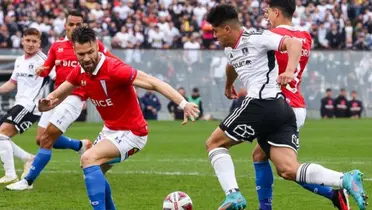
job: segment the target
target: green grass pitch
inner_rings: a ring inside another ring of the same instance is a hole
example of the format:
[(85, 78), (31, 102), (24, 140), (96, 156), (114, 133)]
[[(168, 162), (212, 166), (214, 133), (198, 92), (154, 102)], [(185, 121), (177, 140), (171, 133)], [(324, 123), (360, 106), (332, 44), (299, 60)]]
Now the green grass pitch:
[[(197, 122), (183, 127), (177, 122), (150, 122), (150, 131), (148, 143), (144, 150), (122, 163), (115, 166), (107, 176), (112, 188), (114, 200), (119, 210), (157, 210), (162, 209), (162, 201), (169, 192), (180, 190), (186, 192), (192, 199), (196, 210), (216, 210), (224, 198), (223, 193), (208, 159), (205, 149), (205, 141), (218, 124), (218, 122)], [(299, 160), (303, 162), (314, 162), (319, 163), (326, 167), (341, 171), (346, 171), (352, 169), (359, 169), (365, 173), (365, 190), (372, 194), (372, 135), (371, 120), (328, 120), (322, 121), (308, 120), (301, 132), (300, 140), (301, 144), (299, 155)], [(86, 194), (82, 171), (79, 166), (79, 158), (77, 153), (64, 150), (54, 150), (52, 160), (35, 183), (34, 190), (19, 192), (0, 191), (0, 210), (19, 210), (23, 209), (42, 210), (71, 210), (90, 209), (90, 205)], [(295, 183), (283, 180), (275, 174), (274, 199), (274, 209), (281, 210), (321, 210), (334, 209), (330, 201), (306, 191)], [(254, 174), (251, 158), (251, 152), (255, 143), (249, 143), (232, 148), (231, 152), (235, 165), (239, 186), (248, 201), (248, 210), (256, 210), (258, 205), (254, 181)], [(87, 138), (94, 140), (103, 124), (74, 123), (68, 131), (67, 135), (74, 138)], [(14, 141), (29, 151), (34, 153), (39, 149), (35, 145), (35, 127), (21, 136), (17, 136)], [(16, 163), (19, 176), (23, 168), (22, 163), (18, 159)], [(355, 202), (351, 199), (352, 208), (357, 209)], [(4, 173), (1, 167), (0, 174)]]

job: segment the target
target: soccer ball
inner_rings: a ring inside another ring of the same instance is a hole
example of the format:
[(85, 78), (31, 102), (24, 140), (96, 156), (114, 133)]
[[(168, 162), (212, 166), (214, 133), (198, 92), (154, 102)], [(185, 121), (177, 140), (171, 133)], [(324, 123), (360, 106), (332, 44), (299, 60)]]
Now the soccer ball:
[(180, 191), (176, 191), (178, 192), (173, 192), (166, 196), (166, 197), (163, 203), (163, 210), (192, 210), (192, 201), (190, 197), (185, 193)]

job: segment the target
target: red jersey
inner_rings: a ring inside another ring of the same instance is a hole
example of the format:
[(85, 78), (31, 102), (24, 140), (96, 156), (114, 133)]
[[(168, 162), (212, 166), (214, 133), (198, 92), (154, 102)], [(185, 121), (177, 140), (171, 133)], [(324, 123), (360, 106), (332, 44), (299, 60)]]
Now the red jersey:
[[(295, 72), (295, 77), (293, 81), (289, 84), (285, 86), (282, 86), (281, 90), (286, 97), (290, 105), (294, 108), (305, 108), (306, 106), (304, 98), (300, 90), (300, 86), (302, 78), (302, 75), (305, 69), (309, 59), (312, 44), (312, 40), (311, 36), (308, 32), (297, 29), (295, 27), (284, 25), (282, 25), (270, 30), (280, 35), (299, 39), (302, 43), (302, 51), (300, 61), (297, 68)], [(278, 63), (279, 70), (279, 74), (285, 72), (287, 65), (288, 60), (288, 56), (287, 52), (276, 51), (276, 59)]]
[[(56, 75), (55, 84), (55, 89), (64, 82), (69, 74), (75, 67), (79, 65), (76, 55), (75, 55), (72, 42), (66, 38), (61, 40), (58, 40), (52, 44), (48, 53), (47, 58), (42, 66), (49, 67), (46, 69), (39, 75), (42, 77), (48, 76), (50, 72), (53, 68), (55, 66)], [(80, 97), (85, 100), (84, 92), (82, 92), (80, 88), (75, 88), (72, 94)], [(106, 49), (101, 42), (97, 40), (99, 44), (99, 51), (105, 53), (106, 53)], [(60, 60), (61, 63), (59, 65), (55, 65), (55, 64), (56, 60)]]
[(148, 134), (147, 123), (144, 119), (137, 97), (135, 90), (132, 84), (137, 75), (137, 71), (128, 65), (125, 64), (121, 61), (111, 57), (107, 57), (101, 53), (101, 58), (95, 70), (92, 74), (87, 73), (79, 66), (75, 67), (66, 80), (75, 86), (80, 86), (81, 90), (85, 92), (95, 106), (103, 120), (106, 127), (112, 130), (129, 130), (136, 135), (140, 136), (144, 136)]

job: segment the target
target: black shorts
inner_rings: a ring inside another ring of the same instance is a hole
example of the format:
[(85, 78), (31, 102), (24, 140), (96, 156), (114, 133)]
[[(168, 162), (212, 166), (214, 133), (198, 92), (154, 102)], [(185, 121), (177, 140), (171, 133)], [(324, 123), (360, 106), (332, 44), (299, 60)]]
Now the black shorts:
[(29, 111), (21, 105), (16, 105), (10, 109), (4, 117), (0, 120), (1, 124), (4, 122), (14, 124), (19, 133), (22, 133), (32, 126), (32, 124), (39, 120), (40, 116), (35, 115)]
[(236, 141), (247, 141), (251, 142), (257, 138), (259, 144), (268, 156), (270, 155), (270, 146), (286, 147), (291, 148), (297, 152), (299, 147), (298, 143), (297, 132), (296, 118), (292, 108), (289, 105), (283, 98), (268, 100), (255, 99), (247, 97), (245, 98), (240, 107), (236, 108), (233, 112), (231, 112), (219, 126), (228, 137)]

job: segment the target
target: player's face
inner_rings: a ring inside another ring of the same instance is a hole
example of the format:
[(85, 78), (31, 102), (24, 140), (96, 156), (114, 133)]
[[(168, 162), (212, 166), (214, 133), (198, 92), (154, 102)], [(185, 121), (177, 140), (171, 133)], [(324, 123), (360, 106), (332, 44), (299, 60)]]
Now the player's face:
[(40, 46), (40, 38), (38, 36), (34, 35), (27, 35), (22, 38), (22, 44), (24, 48), (25, 53), (26, 55), (30, 55), (35, 53), (39, 50)]
[(279, 10), (276, 8), (272, 8), (268, 6), (264, 11), (265, 11), (265, 15), (264, 15), (269, 22), (270, 22), (271, 26), (272, 27), (274, 28), (278, 26), (277, 21)]
[(72, 33), (75, 28), (80, 27), (83, 25), (83, 18), (78, 16), (70, 16), (72, 15), (68, 16), (65, 25), (66, 35), (68, 39), (72, 39), (71, 38)]
[(217, 39), (221, 46), (225, 48), (226, 47), (233, 47), (234, 43), (232, 43), (231, 38), (231, 27), (228, 25), (223, 25), (225, 26), (213, 27), (213, 29), (214, 37), (217, 38)]
[(86, 71), (90, 73), (92, 73), (95, 69), (98, 63), (99, 56), (98, 55), (98, 43), (96, 42), (88, 42), (83, 44), (75, 43), (74, 44), (74, 50), (78, 60), (82, 68)]

